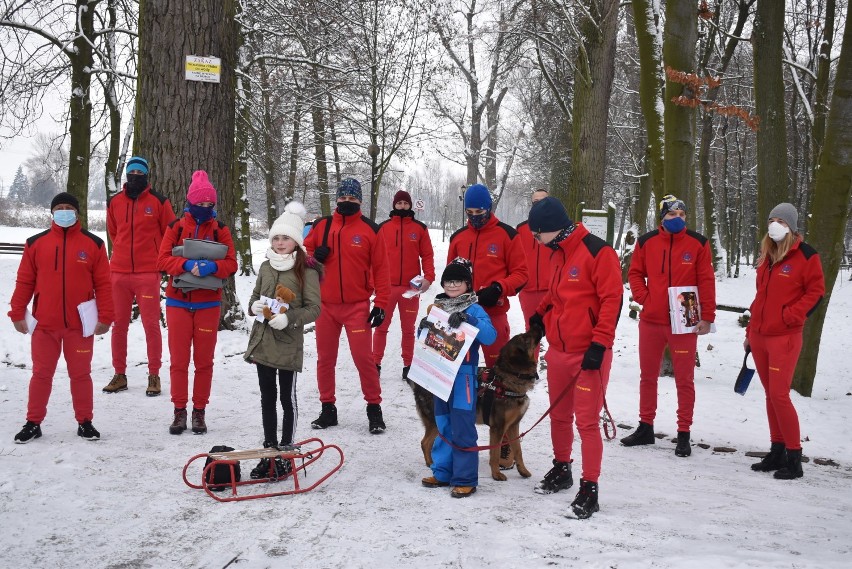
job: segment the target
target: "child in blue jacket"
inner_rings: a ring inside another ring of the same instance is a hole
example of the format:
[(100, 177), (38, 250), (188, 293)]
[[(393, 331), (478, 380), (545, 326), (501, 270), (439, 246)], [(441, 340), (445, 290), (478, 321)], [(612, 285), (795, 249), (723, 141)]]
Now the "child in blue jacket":
[(444, 292), (436, 296), (435, 305), (450, 314), (449, 323), (451, 327), (459, 327), (463, 321), (476, 327), (479, 331), (456, 376), (451, 393), (447, 401), (434, 396), (434, 408), (436, 423), (442, 438), (452, 442), (452, 447), (440, 437), (435, 439), (432, 450), (432, 467), (433, 475), (422, 480), (422, 485), (431, 488), (452, 486), (451, 497), (463, 498), (475, 493), (478, 483), (478, 452), (459, 450), (477, 445), (476, 415), (478, 354), (480, 345), (490, 345), (497, 339), (497, 333), (484, 309), (477, 303), (477, 296), (472, 290), (471, 263), (466, 259), (457, 256), (446, 268), (441, 277), (441, 282)]

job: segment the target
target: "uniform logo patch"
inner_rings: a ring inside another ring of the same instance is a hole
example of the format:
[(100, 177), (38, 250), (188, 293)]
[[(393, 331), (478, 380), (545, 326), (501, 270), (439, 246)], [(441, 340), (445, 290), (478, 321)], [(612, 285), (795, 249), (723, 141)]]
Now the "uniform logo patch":
[(580, 273), (580, 271), (579, 267), (575, 266), (571, 266), (568, 271), (568, 273), (571, 278), (575, 278), (579, 277)]
[(693, 258), (690, 252), (686, 251), (688, 252), (684, 252), (682, 256), (682, 260), (687, 263), (692, 262)]
[(497, 254), (498, 250), (498, 248), (497, 244), (491, 243), (493, 244), (489, 244), (487, 249), (489, 254)]
[(410, 240), (415, 241), (417, 240), (417, 234), (412, 232), (409, 235)]
[(151, 215), (152, 213), (153, 215), (153, 207), (151, 206), (147, 206), (145, 209), (145, 214)]
[(356, 245), (360, 245), (362, 242), (362, 237), (359, 235), (361, 234), (357, 234), (352, 237), (352, 243)]
[(78, 260), (79, 259), (84, 261), (88, 258), (88, 254), (84, 251), (82, 250), (77, 253)]
[(788, 264), (784, 264), (781, 269), (782, 274), (789, 274), (791, 273), (793, 269), (792, 265)]

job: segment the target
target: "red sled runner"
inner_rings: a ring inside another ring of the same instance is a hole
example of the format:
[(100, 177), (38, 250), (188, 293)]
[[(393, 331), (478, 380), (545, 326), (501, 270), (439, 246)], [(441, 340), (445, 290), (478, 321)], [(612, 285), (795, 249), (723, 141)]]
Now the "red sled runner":
[[(327, 445), (317, 438), (311, 438), (294, 444), (295, 450), (280, 450), (273, 448), (268, 448), (222, 452), (211, 452), (199, 454), (190, 458), (183, 470), (183, 480), (190, 488), (203, 490), (211, 497), (220, 502), (225, 502), (246, 500), (304, 493), (313, 490), (341, 468), (345, 458), (342, 451), (337, 445)], [(307, 467), (315, 464), (327, 451), (336, 451), (336, 456), (332, 452), (329, 456), (337, 460), (333, 467), (309, 486), (303, 486), (301, 482)], [(239, 480), (239, 462), (256, 460), (269, 458), (270, 466), (268, 477), (245, 480)], [(252, 485), (278, 483), (284, 485), (277, 491), (263, 493), (239, 495), (238, 488)], [(202, 471), (201, 484), (194, 484), (188, 480), (187, 473), (191, 464), (201, 458), (209, 460)], [(224, 468), (230, 475), (225, 483), (214, 483), (214, 476), (217, 466), (220, 471)], [(289, 465), (286, 474), (279, 476), (275, 464), (283, 462)], [(230, 493), (220, 497), (214, 492), (230, 488)]]

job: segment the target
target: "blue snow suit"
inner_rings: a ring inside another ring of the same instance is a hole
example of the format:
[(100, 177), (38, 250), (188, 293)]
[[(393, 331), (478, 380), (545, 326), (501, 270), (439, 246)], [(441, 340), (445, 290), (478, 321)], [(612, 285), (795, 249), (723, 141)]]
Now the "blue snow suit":
[[(477, 443), (476, 417), (477, 383), (477, 373), (480, 345), (490, 345), (497, 339), (497, 333), (484, 309), (479, 304), (474, 304), (463, 310), (466, 314), (475, 318), (476, 322), (471, 322), (479, 331), (455, 378), (452, 391), (447, 402), (434, 396), (434, 408), (436, 423), (442, 436), (459, 448), (474, 447)], [(432, 455), (433, 463), (431, 467), (435, 478), (452, 486), (478, 486), (478, 451), (463, 451), (452, 447), (439, 437), (433, 442)]]

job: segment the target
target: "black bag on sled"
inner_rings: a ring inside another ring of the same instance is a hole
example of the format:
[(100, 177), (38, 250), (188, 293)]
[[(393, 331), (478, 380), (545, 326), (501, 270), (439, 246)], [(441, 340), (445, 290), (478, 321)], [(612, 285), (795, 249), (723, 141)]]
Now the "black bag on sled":
[[(222, 491), (230, 487), (231, 481), (231, 476), (230, 465), (226, 464), (221, 464), (214, 467), (211, 471), (207, 473), (206, 483), (211, 491)], [(218, 445), (211, 448), (210, 453), (218, 453), (234, 451), (236, 449), (226, 446)], [(235, 483), (241, 481), (241, 475), (239, 461), (234, 466)], [(205, 468), (215, 459), (208, 457), (205, 463)]]

